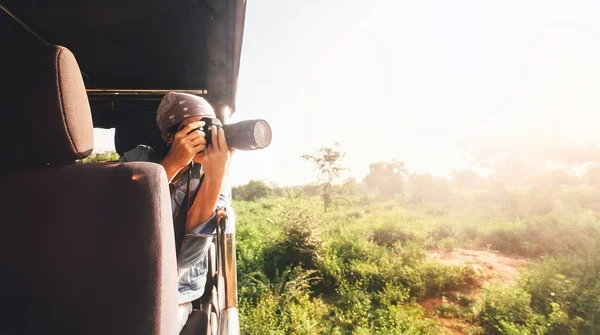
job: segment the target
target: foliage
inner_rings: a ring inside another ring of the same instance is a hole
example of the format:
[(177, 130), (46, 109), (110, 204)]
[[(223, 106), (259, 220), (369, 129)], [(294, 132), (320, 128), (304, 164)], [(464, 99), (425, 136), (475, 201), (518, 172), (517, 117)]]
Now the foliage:
[(408, 172), (404, 167), (404, 163), (394, 160), (391, 162), (383, 162), (371, 163), (369, 166), (369, 174), (364, 178), (364, 182), (369, 189), (378, 190), (384, 195), (390, 197), (402, 192), (405, 184)]
[(480, 237), (480, 245), (484, 246), (488, 245), (495, 250), (531, 257), (538, 257), (544, 255), (562, 255), (576, 253), (582, 255), (590, 254), (597, 246), (597, 242), (600, 238), (600, 228), (593, 225), (583, 224), (565, 224), (558, 221), (556, 217), (552, 216), (543, 216), (519, 222), (517, 226), (508, 225), (504, 227), (500, 227), (489, 232)]
[(118, 161), (120, 157), (117, 152), (111, 151), (104, 151), (106, 152), (94, 153), (92, 154), (86, 158), (82, 160), (83, 163), (102, 162), (114, 161)]
[(468, 170), (454, 170), (449, 174), (453, 184), (460, 190), (473, 189), (478, 189), (482, 188), (486, 186), (486, 180), (480, 175), (474, 171)]
[(523, 278), (521, 286), (532, 294), (531, 307), (549, 317), (550, 333), (561, 334), (591, 333), (600, 331), (600, 324), (594, 324), (594, 320), (600, 320), (600, 280), (599, 276), (600, 270), (600, 257), (597, 253), (589, 255), (587, 259), (577, 258), (549, 258), (533, 266)]
[(373, 230), (372, 240), (375, 244), (384, 246), (391, 247), (397, 243), (405, 245), (409, 242), (413, 241), (417, 239), (415, 235), (412, 232), (406, 231), (395, 225), (388, 223), (381, 227), (377, 228)]
[(279, 211), (277, 216), (276, 221), (282, 229), (283, 235), (271, 246), (265, 250), (264, 258), (268, 261), (264, 268), (265, 272), (272, 277), (277, 271), (290, 266), (295, 267), (299, 266), (309, 269), (317, 269), (316, 265), (319, 260), (322, 247), (322, 240), (320, 230), (313, 214), (314, 210), (310, 205), (299, 200), (290, 202), (284, 206), (279, 207)]
[(250, 180), (248, 184), (241, 186), (234, 187), (232, 190), (232, 194), (233, 198), (237, 200), (254, 201), (266, 197), (270, 195), (272, 190), (264, 181), (256, 180)]
[(241, 314), (240, 323), (242, 333), (251, 334), (312, 334), (325, 332), (326, 326), (323, 321), (328, 312), (326, 305), (321, 299), (310, 297), (309, 289), (312, 284), (319, 279), (315, 271), (307, 271), (300, 268), (286, 268), (282, 273), (278, 273), (272, 282), (260, 273), (255, 273), (253, 279), (260, 292), (260, 296), (254, 303), (242, 296), (239, 302), (242, 308), (248, 305), (248, 314)]
[(447, 179), (426, 174), (410, 174), (409, 180), (412, 197), (412, 201), (419, 203), (424, 203), (434, 201), (442, 201), (447, 199), (450, 194), (450, 185)]
[(534, 312), (534, 310), (530, 307), (531, 295), (521, 289), (514, 288), (509, 290), (499, 285), (493, 285), (486, 288), (483, 296), (480, 314), (480, 318), (488, 334), (516, 334), (525, 330), (531, 334), (542, 334), (545, 332), (543, 316)]
[[(449, 197), (414, 203), (410, 187), (408, 197), (388, 199), (361, 194), (339, 203), (326, 212), (318, 210), (320, 200), (293, 189), (283, 192), (287, 196), (264, 198), (253, 202), (235, 201), (238, 216), (237, 247), (240, 305), (244, 333), (275, 334), (331, 333), (336, 334), (443, 334), (450, 324), (466, 334), (588, 334), (600, 332), (600, 216), (591, 205), (600, 200), (592, 186), (571, 185), (551, 191), (552, 208), (550, 213), (542, 214), (531, 206), (532, 189), (499, 188), (503, 193), (494, 194), (488, 189), (455, 192)], [(428, 248), (438, 249), (472, 248), (516, 254), (531, 259), (518, 282), (485, 286), (479, 295), (474, 295), (483, 279), (474, 265), (446, 265), (428, 260)], [(425, 299), (442, 299), (442, 304), (433, 311), (425, 311), (418, 303)], [(512, 198), (514, 211), (509, 215), (504, 201)], [(436, 318), (447, 318), (443, 325)]]

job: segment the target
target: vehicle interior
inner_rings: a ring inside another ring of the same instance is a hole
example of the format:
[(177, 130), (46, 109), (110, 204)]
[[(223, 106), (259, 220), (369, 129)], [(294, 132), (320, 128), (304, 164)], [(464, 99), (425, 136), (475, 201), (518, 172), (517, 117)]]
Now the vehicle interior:
[[(171, 90), (201, 95), (211, 103), (223, 123), (236, 110), (235, 101), (240, 61), (246, 4), (245, 0), (124, 1), (108, 0), (43, 2), (30, 0), (0, 0), (0, 30), (2, 70), (0, 110), (5, 117), (6, 130), (0, 136), (5, 144), (2, 166), (4, 195), (0, 207), (6, 214), (5, 231), (0, 240), (3, 273), (0, 280), (3, 302), (0, 334), (173, 334), (176, 320), (177, 294), (176, 262), (168, 183), (160, 166), (152, 163), (80, 163), (94, 151), (93, 128), (115, 129), (115, 148), (120, 155), (139, 144), (162, 145), (154, 114), (162, 96)], [(235, 236), (224, 233), (225, 218), (218, 226), (217, 236), (210, 251), (208, 280), (204, 296), (194, 303), (194, 310), (181, 334), (238, 333), (235, 263)]]

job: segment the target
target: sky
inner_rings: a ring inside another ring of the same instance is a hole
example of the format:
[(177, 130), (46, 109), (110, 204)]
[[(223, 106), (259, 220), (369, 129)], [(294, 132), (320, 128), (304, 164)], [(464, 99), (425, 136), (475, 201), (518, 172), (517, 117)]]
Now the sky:
[[(543, 140), (547, 145), (570, 143), (600, 144), (600, 1), (504, 0), (468, 1), (336, 0), (259, 0), (248, 2), (237, 97), (237, 110), (231, 122), (259, 118), (267, 120), (272, 127), (273, 141), (267, 149), (235, 153), (230, 171), (233, 184), (241, 185), (254, 178), (289, 186), (315, 181), (314, 169), (301, 155), (338, 142), (346, 153), (344, 163), (349, 169), (346, 175), (361, 179), (367, 174), (369, 163), (397, 159), (405, 162), (409, 170), (444, 176), (454, 169), (469, 169), (472, 163), (469, 146), (500, 146), (506, 143), (520, 145)], [(113, 149), (113, 132), (96, 130), (97, 151)]]

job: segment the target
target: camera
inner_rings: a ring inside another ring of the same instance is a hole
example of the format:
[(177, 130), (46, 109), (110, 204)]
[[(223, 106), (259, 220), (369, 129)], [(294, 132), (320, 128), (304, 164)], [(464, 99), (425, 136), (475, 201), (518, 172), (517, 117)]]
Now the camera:
[(211, 126), (223, 127), (228, 147), (231, 149), (247, 151), (266, 148), (271, 143), (271, 129), (269, 124), (264, 120), (260, 119), (240, 121), (240, 122), (222, 125), (219, 119), (207, 118), (200, 119), (205, 122), (205, 124), (202, 129), (206, 135), (206, 142), (207, 146), (212, 143)]

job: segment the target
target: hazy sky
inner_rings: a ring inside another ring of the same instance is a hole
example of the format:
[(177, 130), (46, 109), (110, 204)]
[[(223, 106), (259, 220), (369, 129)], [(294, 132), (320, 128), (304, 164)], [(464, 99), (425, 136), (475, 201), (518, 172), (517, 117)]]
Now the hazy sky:
[[(288, 184), (300, 184), (313, 180), (312, 166), (300, 159), (300, 155), (338, 141), (347, 153), (346, 164), (357, 178), (365, 177), (370, 162), (396, 158), (406, 162), (410, 169), (445, 176), (452, 168), (469, 168), (471, 156), (458, 144), (466, 142), (490, 145), (538, 140), (600, 143), (600, 1), (503, 0), (493, 1), (310, 0), (304, 1), (278, 0), (255, 0), (248, 3), (237, 100), (238, 110), (233, 121), (251, 118), (265, 118), (273, 127), (273, 143), (263, 151), (236, 153), (231, 172), (235, 184), (242, 184), (253, 178)], [(112, 147), (112, 133), (97, 131), (96, 142), (100, 151)]]

